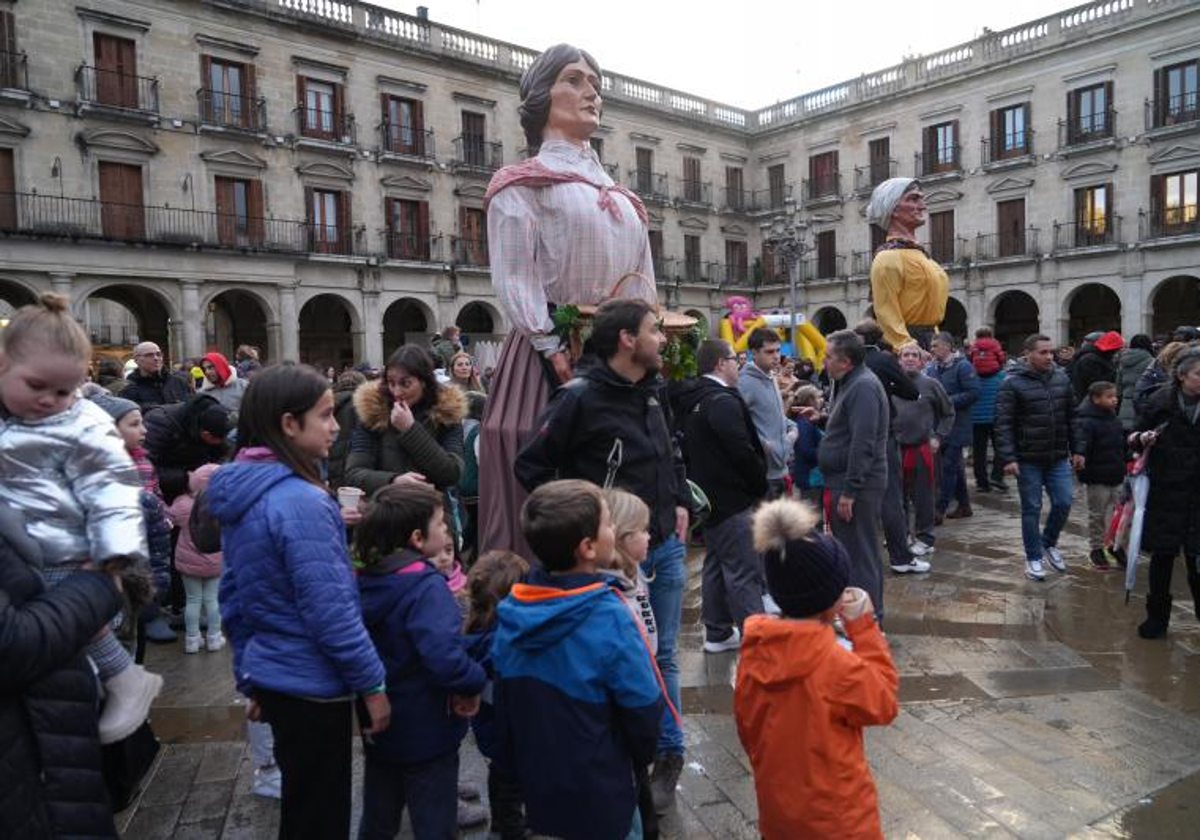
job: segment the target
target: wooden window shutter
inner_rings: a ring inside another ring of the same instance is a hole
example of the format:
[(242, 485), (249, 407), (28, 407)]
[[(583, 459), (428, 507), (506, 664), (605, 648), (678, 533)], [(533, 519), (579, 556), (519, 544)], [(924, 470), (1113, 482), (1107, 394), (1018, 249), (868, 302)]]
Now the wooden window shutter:
[(332, 105), (333, 113), (333, 127), (334, 139), (339, 141), (348, 134), (348, 126), (345, 119), (344, 108), (344, 86), (341, 84), (332, 84), (333, 90), (333, 101)]
[(1022, 131), (1021, 135), (1019, 149), (1026, 154), (1032, 150), (1032, 124), (1031, 103), (1027, 102), (1022, 105), (1023, 115)]
[(937, 126), (930, 126), (923, 129), (922, 148), (922, 164), (921, 171), (916, 174), (920, 175), (929, 173), (934, 171), (934, 167), (937, 162), (936, 157)]
[(1105, 133), (1109, 136), (1116, 136), (1114, 121), (1116, 114), (1113, 101), (1114, 89), (1114, 81), (1108, 81), (1103, 83), (1104, 97), (1104, 106), (1102, 118)]
[(6, 52), (0, 64), (0, 86), (7, 87), (18, 87), (24, 84), (24, 80), (18, 78), (19, 70), (15, 24), (13, 13), (9, 11), (2, 11), (0, 15), (0, 50)]
[(265, 215), (263, 189), (263, 184), (261, 180), (254, 179), (247, 182), (247, 211), (249, 219), (249, 231), (251, 239), (254, 244), (261, 244), (264, 239), (265, 231)]
[(1152, 217), (1162, 215), (1165, 209), (1164, 202), (1164, 175), (1152, 175), (1150, 181), (1150, 200)]
[(9, 149), (0, 149), (0, 228), (7, 230), (16, 229), (18, 221), (17, 217), (15, 172), (13, 151)]
[(256, 69), (254, 64), (246, 62), (243, 66), (243, 88), (242, 95), (249, 101), (245, 102), (247, 107), (255, 107), (255, 102), (257, 95)]
[(351, 212), (351, 194), (348, 190), (336, 193), (337, 212), (338, 238), (339, 253), (351, 253), (353, 242), (353, 232), (351, 228), (352, 221)]
[(1156, 127), (1164, 125), (1167, 111), (1167, 98), (1166, 75), (1162, 67), (1153, 71), (1152, 87), (1154, 100), (1153, 105), (1153, 125)]
[(1003, 130), (1002, 111), (998, 109), (990, 112), (990, 137), (989, 144), (990, 152), (989, 161), (997, 160), (1003, 155), (1004, 147)]
[(207, 121), (213, 122), (217, 104), (214, 100), (215, 93), (212, 89), (212, 57), (208, 55), (201, 55), (200, 60), (202, 108), (202, 118)]
[(951, 153), (954, 165), (960, 165), (961, 161), (959, 156), (962, 152), (957, 148), (960, 144), (959, 121), (954, 119), (950, 124)]
[(305, 215), (307, 221), (310, 226), (315, 226), (318, 221), (314, 213), (314, 189), (311, 187), (304, 187)]
[(403, 248), (401, 241), (401, 232), (398, 227), (396, 209), (396, 199), (384, 196), (384, 209), (388, 256), (392, 258), (399, 258)]
[(234, 233), (236, 225), (235, 215), (235, 205), (233, 193), (233, 184), (231, 180), (223, 177), (217, 176), (214, 181), (218, 239), (221, 244), (229, 245), (234, 243)]
[(429, 202), (421, 201), (417, 203), (417, 228), (414, 233), (416, 237), (416, 251), (419, 257), (426, 260), (430, 259), (430, 236), (429, 213)]
[(423, 103), (418, 100), (411, 101), (412, 127), (414, 132), (417, 136), (417, 144), (419, 149), (423, 152), (424, 148), (424, 139), (423, 134), (424, 130), (423, 115)]
[(385, 149), (388, 151), (395, 151), (398, 145), (397, 130), (393, 125), (391, 121), (391, 105), (392, 97), (386, 93), (380, 93), (381, 119), (381, 124), (383, 128), (383, 135), (385, 139)]
[(299, 118), (299, 123), (301, 132), (307, 132), (310, 128), (307, 121), (307, 78), (301, 75), (297, 75), (297, 94)]
[(1079, 108), (1080, 90), (1072, 90), (1067, 93), (1066, 111), (1067, 115), (1067, 141), (1072, 143), (1074, 139), (1080, 132), (1082, 127), (1080, 121)]

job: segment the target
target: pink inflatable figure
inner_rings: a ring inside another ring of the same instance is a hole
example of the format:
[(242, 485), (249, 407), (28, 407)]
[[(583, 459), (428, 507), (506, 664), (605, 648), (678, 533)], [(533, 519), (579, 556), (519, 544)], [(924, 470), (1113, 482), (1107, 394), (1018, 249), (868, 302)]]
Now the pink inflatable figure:
[(747, 324), (757, 319), (759, 315), (753, 308), (751, 302), (748, 298), (734, 295), (727, 298), (726, 303), (730, 310), (729, 319), (735, 336), (740, 336), (745, 332)]

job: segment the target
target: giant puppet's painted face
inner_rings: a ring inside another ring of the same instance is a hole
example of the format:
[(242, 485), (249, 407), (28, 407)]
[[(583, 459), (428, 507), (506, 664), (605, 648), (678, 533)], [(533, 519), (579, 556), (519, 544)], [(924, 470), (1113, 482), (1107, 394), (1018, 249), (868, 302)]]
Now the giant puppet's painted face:
[(759, 317), (758, 313), (754, 311), (750, 300), (742, 296), (731, 296), (725, 301), (730, 310), (729, 320), (735, 335), (740, 335), (746, 330), (746, 325)]
[(566, 65), (560, 71), (550, 92), (550, 106), (546, 128), (543, 133), (560, 133), (570, 139), (587, 140), (599, 125), (602, 103), (600, 93), (601, 79), (587, 62), (582, 59)]

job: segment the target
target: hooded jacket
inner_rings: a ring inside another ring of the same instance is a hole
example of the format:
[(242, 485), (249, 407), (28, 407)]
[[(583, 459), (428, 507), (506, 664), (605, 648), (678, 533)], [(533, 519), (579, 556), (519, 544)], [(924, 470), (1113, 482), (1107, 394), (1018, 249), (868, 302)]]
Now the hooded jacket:
[(516, 773), (521, 785), (529, 826), (534, 833), (574, 840), (610, 840), (627, 836), (636, 806), (634, 767), (648, 765), (654, 758), (662, 712), (662, 690), (651, 654), (619, 593), (600, 576), (583, 574), (552, 576), (537, 569), (500, 604), (492, 652), (496, 676), (495, 691), (498, 762)]
[(235, 682), (243, 695), (262, 688), (300, 697), (334, 699), (373, 688), (384, 682), (384, 669), (362, 621), (358, 594), (346, 546), (345, 530), (336, 502), (327, 492), (300, 477), (285, 465), (273, 460), (242, 460), (222, 466), (211, 479), (206, 493), (210, 511), (220, 521), (225, 565), (219, 596), (224, 631), (232, 645)]
[(28, 544), (36, 552), (36, 543), (24, 536), (18, 516), (0, 526), (0, 689), (0, 838), (117, 838), (106, 787), (97, 728), (97, 682), (83, 649), (119, 610), (123, 598), (107, 575), (87, 572), (72, 574), (48, 591), (36, 571), (37, 559), (18, 553), (17, 545)]
[(919, 394), (919, 399), (915, 401), (903, 400), (896, 396), (890, 398), (896, 415), (893, 424), (893, 433), (898, 443), (904, 446), (914, 446), (922, 444), (934, 437), (944, 439), (954, 427), (955, 411), (952, 403), (939, 381), (918, 372), (909, 378)]
[(882, 494), (887, 487), (887, 439), (889, 432), (890, 409), (886, 392), (878, 377), (863, 365), (854, 368), (836, 382), (829, 403), (829, 412), (824, 436), (821, 440), (818, 455), (818, 463), (827, 487), (837, 495), (856, 498), (864, 493)]
[(1139, 347), (1126, 347), (1117, 357), (1117, 376), (1116, 383), (1120, 399), (1118, 415), (1125, 428), (1132, 429), (1137, 415), (1135, 402), (1137, 385), (1142, 374), (1155, 359), (1150, 352)]
[(955, 423), (952, 431), (945, 441), (947, 446), (965, 446), (971, 443), (973, 435), (970, 407), (977, 401), (979, 394), (979, 379), (973, 366), (960, 354), (956, 352), (945, 361), (941, 362), (935, 359), (927, 367), (924, 373), (940, 382), (954, 406), (956, 414)]
[(463, 466), (463, 439), (462, 420), (467, 416), (467, 402), (459, 389), (446, 385), (439, 386), (436, 397), (428, 410), (415, 412), (416, 422), (406, 431), (400, 432), (391, 425), (390, 418), (393, 402), (382, 381), (369, 381), (356, 388), (353, 399), (358, 422), (351, 434), (342, 484), (362, 489), (369, 496), (403, 473), (413, 471), (420, 473), (439, 490), (454, 488), (460, 478)]
[(855, 649), (850, 652), (839, 645), (831, 626), (815, 621), (787, 619), (758, 615), (747, 618), (735, 685), (734, 710), (738, 734), (753, 767), (759, 814), (759, 831), (768, 840), (815, 840), (834, 837), (861, 840), (882, 838), (876, 791), (864, 751), (862, 727), (889, 724), (898, 713), (898, 675), (885, 641), (873, 617), (865, 616), (844, 623)]
[(1076, 401), (1073, 394), (1071, 382), (1066, 373), (1056, 367), (1044, 372), (1035, 371), (1027, 362), (1023, 361), (1016, 365), (1002, 384), (998, 393), (995, 426), (995, 444), (997, 455), (1002, 463), (1031, 462), (1045, 467), (1067, 458), (1072, 452), (1075, 441), (1072, 436)]
[(751, 361), (744, 366), (739, 375), (738, 388), (751, 414), (766, 457), (767, 469), (766, 477), (771, 480), (782, 479), (785, 473), (788, 448), (786, 419), (784, 413), (781, 394), (775, 380)]
[(206, 376), (200, 388), (200, 392), (209, 394), (232, 412), (238, 411), (245, 391), (248, 385), (247, 381), (239, 377), (236, 369), (231, 366), (222, 354), (214, 352), (205, 355), (203, 359), (209, 361), (213, 366), (221, 380), (220, 384), (214, 384)]
[(969, 412), (972, 425), (993, 425), (995, 420), (995, 406), (996, 396), (1007, 375), (1004, 369), (991, 374), (978, 376), (976, 380), (978, 384), (978, 398), (971, 404)]
[(676, 421), (683, 431), (683, 451), (689, 478), (697, 483), (708, 497), (712, 508), (708, 523), (714, 525), (754, 505), (767, 495), (766, 462), (764, 450), (749, 410), (737, 388), (727, 386), (707, 376), (683, 382), (673, 396), (673, 405)]
[(1159, 437), (1147, 456), (1147, 472), (1151, 478), (1143, 534), (1143, 549), (1152, 553), (1163, 552), (1193, 554), (1200, 553), (1200, 426), (1181, 403), (1181, 393), (1178, 387), (1168, 385), (1160, 388), (1150, 396), (1138, 420), (1137, 431), (1159, 430)]
[(190, 398), (187, 402), (161, 407), (145, 415), (147, 434), (145, 446), (154, 465), (158, 471), (161, 490), (165, 501), (169, 504), (179, 495), (187, 492), (188, 473), (203, 464), (221, 462), (225, 452), (224, 442), (211, 446), (201, 438), (200, 417), (209, 409), (221, 404), (209, 393), (200, 393)]
[(1093, 345), (1089, 345), (1082, 348), (1075, 356), (1071, 370), (1071, 376), (1076, 402), (1081, 401), (1087, 397), (1090, 385), (1099, 381), (1107, 381), (1115, 384), (1117, 371), (1113, 361), (1114, 351), (1103, 352)]
[(536, 430), (517, 457), (513, 472), (526, 491), (554, 479), (580, 478), (604, 486), (611, 458), (614, 464), (613, 484), (640, 497), (651, 509), (650, 531), (652, 544), (659, 544), (675, 531), (675, 506), (690, 506), (682, 457), (673, 439), (660, 396), (660, 379), (650, 375), (638, 383), (629, 382), (604, 364), (596, 364), (557, 390), (536, 425)]
[(188, 381), (181, 375), (174, 374), (164, 369), (153, 375), (144, 374), (137, 367), (126, 377), (127, 383), (120, 393), (122, 397), (137, 403), (144, 415), (151, 409), (159, 406), (185, 402), (192, 394)]
[(1085, 467), (1077, 474), (1081, 483), (1115, 486), (1122, 483), (1126, 474), (1127, 451), (1125, 431), (1116, 413), (1101, 408), (1086, 397), (1076, 408), (1073, 432), (1076, 438), (1073, 450), (1085, 457)]
[(121, 557), (144, 564), (149, 558), (140, 498), (142, 484), (138, 470), (109, 414), (89, 399), (77, 399), (68, 409), (40, 420), (24, 421), (0, 410), (0, 503), (23, 514), (26, 534), (40, 544), (46, 563), (98, 561)]
[(980, 377), (988, 377), (1002, 370), (1006, 363), (1006, 355), (998, 340), (993, 337), (982, 337), (972, 342), (968, 355), (969, 360)]
[(396, 764), (414, 764), (428, 761), (457, 750), (469, 726), (468, 720), (453, 713), (450, 707), (451, 694), (478, 695), (488, 679), (482, 667), (469, 656), (461, 628), (460, 614), (445, 578), (427, 559), (410, 550), (404, 550), (358, 572), (358, 584), (365, 624), (386, 671), (387, 694), (396, 712), (387, 731), (374, 736), (366, 749), (368, 753)]
[(189, 492), (178, 496), (167, 511), (171, 520), (180, 530), (175, 552), (176, 568), (181, 574), (199, 578), (211, 578), (220, 576), (222, 568), (222, 552), (207, 553), (201, 552), (193, 542), (190, 524), (191, 513), (197, 496), (208, 484), (212, 476), (219, 467), (215, 464), (205, 464), (189, 474)]

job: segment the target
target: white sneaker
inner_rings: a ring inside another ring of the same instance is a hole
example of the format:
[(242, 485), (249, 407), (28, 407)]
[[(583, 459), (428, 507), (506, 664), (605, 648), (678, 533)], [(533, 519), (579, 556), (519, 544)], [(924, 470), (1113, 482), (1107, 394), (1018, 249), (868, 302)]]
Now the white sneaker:
[(1056, 547), (1051, 546), (1044, 549), (1044, 557), (1057, 572), (1064, 573), (1067, 571), (1067, 565), (1062, 554)]
[(184, 650), (185, 654), (193, 654), (198, 653), (201, 649), (202, 636), (198, 633), (194, 634), (185, 634), (184, 645)]
[(1041, 581), (1045, 579), (1045, 573), (1043, 565), (1040, 559), (1025, 560), (1025, 575), (1029, 580)]
[(220, 651), (225, 645), (225, 638), (220, 631), (208, 634), (206, 638), (206, 649), (211, 652)]
[(107, 695), (99, 720), (99, 738), (101, 744), (111, 744), (122, 740), (133, 734), (148, 717), (151, 704), (163, 687), (162, 676), (148, 672), (140, 665), (132, 664), (104, 683)]
[(274, 799), (281, 799), (281, 789), (282, 775), (278, 766), (273, 764), (256, 768), (252, 784), (252, 793), (256, 795)]
[(922, 541), (914, 538), (909, 544), (910, 553), (916, 556), (927, 556), (934, 553), (935, 547), (927, 544)]
[(778, 616), (782, 614), (782, 611), (773, 597), (768, 593), (764, 593), (762, 599), (764, 612), (769, 615), (773, 615)]
[(705, 653), (721, 653), (731, 651), (735, 651), (740, 648), (741, 638), (739, 630), (734, 627), (729, 637), (723, 640), (717, 641), (710, 641), (706, 639), (703, 647)]
[(917, 574), (930, 572), (931, 567), (930, 563), (915, 556), (906, 564), (892, 564), (890, 567), (893, 572), (898, 574), (919, 573)]

